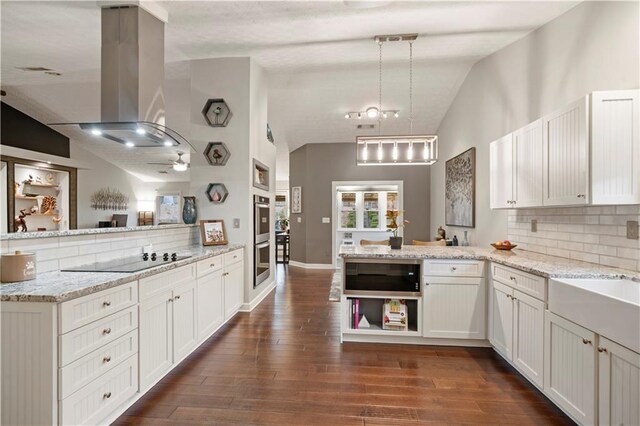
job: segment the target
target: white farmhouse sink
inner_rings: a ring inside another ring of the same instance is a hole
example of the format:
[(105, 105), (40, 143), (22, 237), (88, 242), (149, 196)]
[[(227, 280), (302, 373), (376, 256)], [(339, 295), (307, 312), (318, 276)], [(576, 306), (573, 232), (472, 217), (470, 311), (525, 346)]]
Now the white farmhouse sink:
[(548, 307), (550, 311), (612, 340), (635, 351), (640, 353), (640, 283), (623, 279), (587, 279), (573, 278), (571, 279), (551, 279), (549, 285)]

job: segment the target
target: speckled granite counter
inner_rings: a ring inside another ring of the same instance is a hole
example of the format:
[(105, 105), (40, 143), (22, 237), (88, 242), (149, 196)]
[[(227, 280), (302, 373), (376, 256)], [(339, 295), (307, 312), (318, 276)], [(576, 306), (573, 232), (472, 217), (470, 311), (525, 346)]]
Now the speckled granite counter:
[(0, 301), (49, 302), (61, 302), (79, 297), (136, 280), (165, 271), (189, 264), (203, 259), (243, 248), (244, 244), (230, 244), (226, 246), (205, 247), (197, 246), (178, 251), (178, 255), (190, 255), (191, 257), (183, 260), (133, 273), (93, 272), (52, 272), (39, 274), (35, 280), (0, 285)]
[(406, 246), (399, 250), (392, 250), (386, 246), (355, 246), (341, 248), (339, 255), (344, 258), (412, 259), (455, 259), (486, 260), (498, 263), (537, 275), (549, 278), (629, 278), (640, 281), (640, 272), (613, 268), (591, 263), (519, 250), (505, 251), (475, 247), (440, 247)]

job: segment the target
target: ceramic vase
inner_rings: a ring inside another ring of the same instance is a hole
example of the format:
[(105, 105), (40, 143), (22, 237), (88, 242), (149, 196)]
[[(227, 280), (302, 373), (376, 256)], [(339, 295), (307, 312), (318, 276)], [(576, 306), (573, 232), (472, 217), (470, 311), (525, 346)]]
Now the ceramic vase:
[(197, 209), (194, 196), (184, 196), (184, 202), (182, 216), (184, 224), (195, 224), (197, 217)]

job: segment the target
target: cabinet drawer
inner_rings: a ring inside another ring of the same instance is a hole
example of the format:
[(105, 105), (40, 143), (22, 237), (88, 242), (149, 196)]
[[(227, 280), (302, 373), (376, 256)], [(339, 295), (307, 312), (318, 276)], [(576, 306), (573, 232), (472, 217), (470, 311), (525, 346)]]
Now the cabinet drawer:
[(197, 278), (202, 277), (216, 271), (222, 269), (223, 265), (223, 255), (220, 255), (205, 259), (197, 262)]
[(131, 306), (138, 302), (138, 287), (137, 282), (131, 282), (126, 284), (68, 301), (60, 304), (59, 325), (59, 333), (63, 334), (80, 327), (105, 317), (113, 313)]
[(473, 277), (482, 277), (484, 274), (484, 261), (468, 260), (425, 260), (424, 275), (431, 276), (450, 276)]
[(134, 355), (129, 358), (103, 375), (60, 402), (60, 424), (66, 425), (99, 424), (104, 420), (118, 407), (134, 395), (138, 390), (138, 357)]
[(138, 353), (138, 334), (137, 330), (133, 330), (124, 336), (96, 350), (60, 369), (59, 370), (59, 399), (64, 399), (93, 380), (101, 376), (131, 356)]
[(196, 263), (188, 265), (154, 275), (140, 280), (139, 283), (139, 297), (140, 301), (147, 300), (176, 286), (191, 281), (195, 281), (196, 277)]
[(239, 262), (243, 260), (243, 251), (244, 250), (240, 249), (239, 250), (235, 250), (224, 254), (224, 265), (227, 266)]
[(138, 307), (134, 306), (105, 318), (60, 336), (59, 335), (60, 368), (91, 352), (113, 341), (137, 328), (138, 322)]
[(517, 289), (526, 294), (546, 302), (547, 296), (547, 287), (545, 278), (534, 275), (505, 266), (493, 263), (492, 266), (492, 276), (494, 280), (500, 282)]

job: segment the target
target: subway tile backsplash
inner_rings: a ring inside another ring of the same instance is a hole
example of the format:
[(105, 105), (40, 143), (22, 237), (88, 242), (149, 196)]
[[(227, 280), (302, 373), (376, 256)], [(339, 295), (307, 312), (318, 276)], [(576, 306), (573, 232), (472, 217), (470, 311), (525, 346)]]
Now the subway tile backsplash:
[[(640, 271), (640, 240), (626, 239), (626, 221), (640, 221), (640, 205), (633, 206), (613, 206), (521, 209), (509, 211), (508, 234), (510, 240), (525, 250), (632, 270)], [(531, 232), (531, 220), (537, 220), (537, 232)]]
[(150, 230), (74, 236), (66, 236), (45, 238), (2, 240), (2, 253), (17, 251), (36, 252), (37, 268), (38, 273), (56, 271), (63, 268), (133, 256), (141, 255), (143, 246), (153, 244), (153, 250), (158, 253), (177, 251), (183, 249), (200, 242), (200, 231), (198, 227), (155, 229)]

